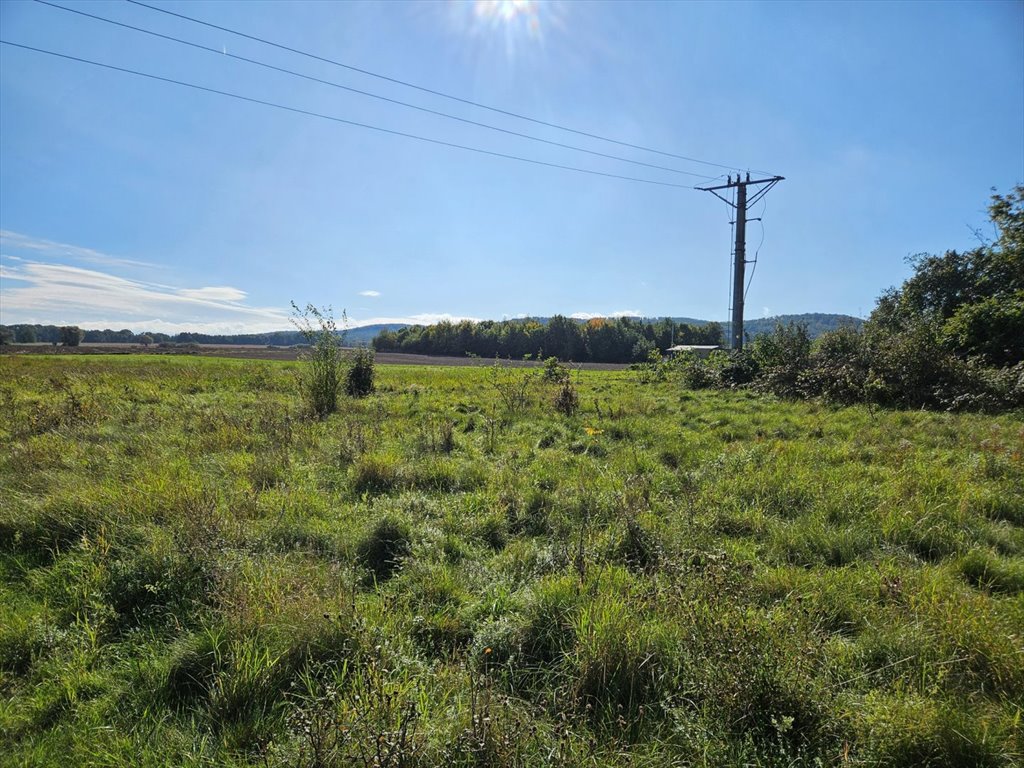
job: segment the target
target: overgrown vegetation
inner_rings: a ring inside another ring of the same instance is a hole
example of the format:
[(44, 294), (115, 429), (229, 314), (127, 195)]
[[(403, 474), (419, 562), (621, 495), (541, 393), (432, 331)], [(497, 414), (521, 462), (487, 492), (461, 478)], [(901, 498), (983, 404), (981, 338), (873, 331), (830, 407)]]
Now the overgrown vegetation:
[(311, 348), (302, 358), (303, 365), (300, 374), (300, 387), (309, 415), (322, 420), (336, 411), (338, 398), (343, 376), (342, 341), (338, 334), (337, 325), (330, 308), (319, 308), (309, 303), (302, 310), (293, 302), (293, 322)]
[[(346, 355), (343, 350), (344, 330), (339, 332), (331, 308), (318, 308), (311, 304), (302, 309), (293, 303), (293, 322), (307, 343), (309, 350), (300, 356), (301, 365), (299, 374), (300, 390), (305, 403), (307, 415), (322, 420), (336, 411), (341, 390), (351, 397), (364, 397), (374, 392), (375, 370), (374, 352), (366, 347), (358, 347)], [(346, 325), (346, 315), (342, 312), (342, 326)]]
[(1018, 186), (1010, 195), (994, 195), (989, 213), (998, 238), (967, 252), (950, 251), (942, 256), (919, 255), (910, 259), (915, 273), (899, 288), (884, 293), (862, 330), (847, 328), (825, 333), (812, 344), (806, 330), (796, 325), (777, 326), (774, 333), (761, 336), (743, 353), (717, 353), (704, 362), (694, 358), (679, 362), (685, 384), (695, 388), (749, 386), (784, 397), (821, 397), (830, 402), (845, 404), (861, 402), (885, 406), (990, 411), (1024, 408), (1024, 186)]
[[(297, 363), (263, 363), (159, 356), (53, 357), (0, 357), (0, 763), (15, 765), (529, 766), (840, 765), (1014, 766), (1023, 760), (1021, 702), (1024, 698), (1024, 424), (1018, 415), (903, 411), (762, 397), (752, 390), (692, 391), (654, 368), (641, 384), (633, 372), (568, 371), (554, 362), (538, 369), (383, 367), (372, 391), (321, 419), (303, 419)], [(780, 351), (765, 346), (758, 365), (786, 367), (806, 345), (792, 332)], [(566, 380), (576, 391), (575, 408), (554, 409)]]

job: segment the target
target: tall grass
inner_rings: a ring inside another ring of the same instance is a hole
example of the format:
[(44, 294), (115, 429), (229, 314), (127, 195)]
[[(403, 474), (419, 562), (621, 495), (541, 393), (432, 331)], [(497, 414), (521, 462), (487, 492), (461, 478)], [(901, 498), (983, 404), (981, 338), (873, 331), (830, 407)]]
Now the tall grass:
[(0, 358), (0, 764), (361, 766), (1016, 765), (1022, 761), (1024, 538), (1024, 425), (1019, 416), (921, 413), (776, 401), (747, 392), (683, 392), (667, 381), (626, 372), (574, 372), (575, 408), (554, 408), (560, 382), (471, 368), (379, 368), (374, 391), (316, 419), (305, 419), (299, 365), (143, 356), (33, 358)]

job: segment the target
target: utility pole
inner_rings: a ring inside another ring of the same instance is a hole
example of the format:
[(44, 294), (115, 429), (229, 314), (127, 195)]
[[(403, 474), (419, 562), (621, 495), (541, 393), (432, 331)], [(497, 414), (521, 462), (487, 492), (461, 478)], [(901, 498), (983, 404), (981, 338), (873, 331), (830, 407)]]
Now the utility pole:
[[(710, 187), (697, 187), (702, 191), (708, 191), (725, 202), (736, 211), (734, 256), (730, 347), (735, 350), (743, 350), (743, 338), (744, 278), (746, 259), (746, 232), (747, 210), (765, 195), (776, 184), (785, 177), (777, 176), (752, 181), (748, 172), (743, 180), (738, 173), (735, 180), (727, 176), (727, 184)], [(736, 188), (736, 202), (720, 195), (717, 190)], [(756, 186), (765, 185), (748, 200), (747, 187), (752, 185)]]

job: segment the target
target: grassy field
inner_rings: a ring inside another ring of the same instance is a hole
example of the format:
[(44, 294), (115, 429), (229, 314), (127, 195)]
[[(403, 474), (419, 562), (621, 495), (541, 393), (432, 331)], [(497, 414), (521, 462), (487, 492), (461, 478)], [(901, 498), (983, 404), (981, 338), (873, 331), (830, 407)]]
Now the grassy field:
[[(567, 417), (550, 407), (556, 392), (533, 371), (468, 368), (378, 367), (378, 392), (320, 423), (302, 419), (293, 363), (134, 356), (0, 359), (0, 765), (589, 766), (758, 765), (1012, 766), (1024, 759), (1024, 424), (1019, 417), (876, 411), (775, 401), (744, 392), (689, 392), (670, 382), (644, 383), (628, 371), (575, 373), (581, 410)], [(526, 405), (516, 399), (521, 378), (530, 377)]]

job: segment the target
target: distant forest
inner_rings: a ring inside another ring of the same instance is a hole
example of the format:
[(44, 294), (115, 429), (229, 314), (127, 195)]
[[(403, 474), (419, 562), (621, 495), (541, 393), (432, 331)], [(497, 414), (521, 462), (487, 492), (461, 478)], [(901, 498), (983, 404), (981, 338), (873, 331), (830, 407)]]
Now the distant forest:
[[(624, 363), (646, 360), (652, 350), (663, 352), (675, 344), (723, 345), (725, 326), (719, 323), (687, 318), (642, 319), (638, 318), (599, 318), (579, 320), (557, 315), (552, 317), (480, 322), (445, 322), (428, 326), (393, 324), (368, 325), (349, 329), (340, 335), (348, 345), (372, 344), (377, 351), (456, 356), (472, 355), (521, 359), (525, 356), (557, 357), (563, 361)], [(176, 334), (106, 329), (80, 331), (77, 337), (81, 344), (113, 343), (136, 344), (220, 344), (266, 346), (291, 346), (305, 343), (305, 339), (298, 330), (251, 334), (208, 334), (184, 332)], [(772, 331), (777, 323), (795, 322), (805, 327), (811, 339), (840, 327), (860, 327), (861, 321), (850, 316), (818, 313), (745, 321), (745, 334), (751, 338)], [(0, 327), (0, 344), (21, 343), (66, 344), (69, 337), (64, 327), (54, 325), (16, 324)]]
[[(556, 357), (563, 361), (625, 363), (646, 361), (653, 350), (662, 353), (675, 344), (724, 345), (724, 329), (721, 323), (687, 319), (595, 318), (583, 321), (557, 315), (550, 318), (455, 323), (445, 322), (427, 326), (414, 326), (380, 332), (372, 343), (377, 351), (414, 353), (436, 355), (520, 358), (527, 356), (542, 358)], [(745, 325), (746, 334), (752, 337), (770, 331), (779, 323), (794, 322), (804, 326), (812, 338), (824, 332), (845, 326), (859, 327), (861, 320), (843, 315), (812, 314), (748, 321)]]
[[(136, 333), (128, 329), (117, 330), (108, 329), (104, 330), (85, 330), (81, 332), (80, 344), (111, 343), (140, 344), (148, 343), (159, 344), (179, 343), (273, 346), (291, 346), (306, 343), (303, 335), (297, 330), (283, 331), (255, 334), (208, 334), (185, 332), (171, 335), (163, 333), (151, 332)], [(62, 326), (48, 325), (15, 324), (0, 327), (0, 344), (17, 343), (39, 343), (62, 344), (66, 340), (62, 335)], [(366, 326), (347, 330), (339, 335), (349, 344), (368, 344), (373, 337), (382, 330), (405, 327), (399, 324)]]
[[(667, 317), (656, 319), (633, 317), (597, 317), (584, 321), (559, 315), (496, 321), (441, 323), (431, 326), (381, 325), (352, 328), (339, 335), (350, 345), (372, 344), (377, 351), (441, 355), (522, 358), (527, 355), (585, 362), (633, 362), (647, 359), (652, 350), (663, 352), (675, 344), (724, 344), (726, 325), (687, 317)], [(0, 344), (74, 344), (76, 337), (81, 344), (233, 344), (263, 346), (292, 346), (306, 342), (299, 331), (278, 331), (260, 334), (136, 333), (128, 329), (89, 330), (69, 335), (65, 326), (22, 325), (0, 326)], [(786, 314), (783, 316), (747, 320), (743, 327), (746, 336), (752, 338), (771, 331), (778, 324), (797, 323), (805, 327), (810, 338), (841, 327), (861, 327), (859, 319), (842, 314)]]
[(450, 323), (444, 322), (427, 326), (411, 326), (395, 331), (382, 331), (373, 341), (374, 349), (383, 352), (402, 352), (437, 355), (521, 358), (528, 356), (540, 358), (556, 357), (564, 361), (587, 362), (630, 362), (646, 360), (652, 350), (666, 349), (673, 344), (722, 344), (722, 327), (717, 322), (703, 325), (679, 324), (667, 319), (651, 323), (631, 318), (596, 318), (583, 322), (557, 315), (544, 322), (536, 319)]

